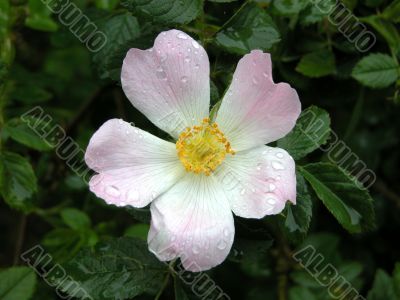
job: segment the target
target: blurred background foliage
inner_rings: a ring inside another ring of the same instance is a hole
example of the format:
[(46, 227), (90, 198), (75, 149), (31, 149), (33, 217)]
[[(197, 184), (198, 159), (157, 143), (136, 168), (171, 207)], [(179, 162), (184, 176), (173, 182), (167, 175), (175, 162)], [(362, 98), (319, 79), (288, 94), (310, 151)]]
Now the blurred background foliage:
[[(313, 2), (305, 0), (269, 0), (249, 1), (219, 0), (70, 0), (63, 3), (73, 3), (107, 36), (108, 42), (99, 52), (91, 52), (41, 0), (0, 0), (0, 189), (3, 200), (0, 204), (0, 299), (59, 299), (54, 290), (21, 261), (20, 254), (40, 243), (53, 258), (52, 264), (61, 263), (74, 279), (84, 284), (94, 299), (197, 299), (188, 286), (166, 274), (169, 268), (159, 262), (147, 251), (145, 242), (149, 220), (149, 209), (123, 209), (108, 205), (90, 193), (83, 180), (72, 171), (56, 152), (21, 121), (20, 115), (39, 105), (84, 150), (91, 135), (106, 120), (119, 117), (159, 136), (166, 136), (130, 105), (122, 91), (119, 80), (122, 61), (129, 47), (149, 48), (160, 31), (176, 28), (183, 30), (199, 41), (207, 49), (211, 66), (212, 104), (216, 104), (228, 85), (235, 67), (241, 56), (253, 49), (262, 49), (272, 53), (275, 82), (286, 81), (298, 91), (303, 107), (313, 111), (377, 174), (377, 180), (370, 190), (372, 198), (349, 184), (349, 175), (329, 161), (328, 157), (296, 130), (277, 143), (296, 158), (298, 165), (298, 205), (286, 208), (283, 214), (261, 220), (235, 219), (236, 233), (235, 242), (227, 261), (207, 273), (233, 299), (262, 300), (266, 299), (315, 300), (332, 299), (326, 290), (292, 259), (293, 253), (304, 245), (312, 245), (368, 300), (389, 300), (400, 299), (400, 255), (398, 242), (400, 219), (399, 153), (400, 110), (399, 105), (400, 1), (376, 0), (344, 0), (340, 2), (376, 36), (376, 44), (366, 52), (360, 52)], [(350, 216), (337, 213), (343, 208), (362, 217), (352, 223)], [(138, 269), (125, 263), (129, 257), (136, 257), (143, 265)], [(97, 263), (106, 257), (113, 257), (104, 271)], [(327, 191), (312, 183), (313, 178), (323, 183)], [(336, 187), (329, 182), (329, 176), (340, 182)], [(92, 270), (90, 274), (82, 272), (82, 267)], [(327, 135), (317, 143), (326, 143)], [(295, 140), (301, 140), (300, 151)]]

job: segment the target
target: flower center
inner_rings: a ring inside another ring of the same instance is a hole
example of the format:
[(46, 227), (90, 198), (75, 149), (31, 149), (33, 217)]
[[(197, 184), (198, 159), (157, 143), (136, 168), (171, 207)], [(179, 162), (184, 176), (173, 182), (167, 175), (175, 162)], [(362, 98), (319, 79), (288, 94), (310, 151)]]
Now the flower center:
[(200, 126), (193, 126), (192, 128), (188, 128), (180, 134), (178, 141), (176, 143), (176, 147), (179, 158), (187, 171), (197, 173), (195, 174), (203, 173), (208, 176), (221, 164), (227, 154), (235, 154), (226, 138), (215, 122), (211, 124), (209, 118), (204, 118)]

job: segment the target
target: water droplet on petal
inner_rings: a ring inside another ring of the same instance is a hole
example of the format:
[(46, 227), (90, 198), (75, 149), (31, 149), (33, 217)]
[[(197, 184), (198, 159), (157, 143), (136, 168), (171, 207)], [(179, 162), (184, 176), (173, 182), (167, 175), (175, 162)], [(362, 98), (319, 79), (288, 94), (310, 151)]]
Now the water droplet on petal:
[(188, 81), (188, 77), (187, 76), (183, 76), (182, 78), (181, 76), (181, 80), (184, 84), (185, 83)]
[(282, 163), (281, 163), (277, 161), (273, 161), (272, 163), (272, 167), (276, 170), (284, 170), (285, 168)]
[(192, 252), (195, 254), (199, 254), (200, 250), (198, 246), (196, 245), (194, 245), (192, 249)]
[(199, 64), (197, 64), (193, 67), (196, 69), (199, 69), (200, 65), (199, 67)]
[(281, 160), (284, 156), (282, 152), (278, 152), (277, 154), (276, 152), (276, 157), (281, 158)]
[(121, 193), (119, 189), (115, 186), (111, 185), (112, 186), (107, 186), (105, 190), (105, 192), (109, 195), (113, 197), (119, 197)]
[(242, 189), (240, 193), (242, 195), (244, 195), (246, 191), (245, 189)]
[(228, 228), (224, 228), (223, 232), (224, 236), (228, 237), (229, 235), (229, 229)]
[(162, 68), (161, 66), (157, 68), (156, 73), (157, 78), (164, 80), (168, 79), (167, 78), (166, 74)]
[(276, 202), (276, 200), (272, 198), (268, 198), (267, 201), (269, 204), (274, 205)]
[(184, 60), (186, 61), (184, 62), (190, 62), (190, 60), (191, 60), (189, 56), (186, 56)]
[(217, 244), (217, 248), (221, 250), (223, 250), (227, 247), (227, 243), (223, 240), (222, 240)]
[(252, 80), (253, 84), (258, 84), (258, 81), (256, 77), (252, 77), (254, 78)]
[(177, 35), (177, 38), (185, 40), (189, 37), (187, 35), (181, 32), (180, 31)]
[(256, 170), (261, 170), (262, 166), (260, 162), (259, 165), (258, 163), (256, 168), (258, 169)]
[(193, 40), (192, 42), (192, 46), (197, 49), (201, 48), (200, 47), (200, 46), (197, 41)]
[(269, 186), (269, 191), (271, 192), (275, 190), (276, 188), (276, 186), (272, 183), (270, 183)]

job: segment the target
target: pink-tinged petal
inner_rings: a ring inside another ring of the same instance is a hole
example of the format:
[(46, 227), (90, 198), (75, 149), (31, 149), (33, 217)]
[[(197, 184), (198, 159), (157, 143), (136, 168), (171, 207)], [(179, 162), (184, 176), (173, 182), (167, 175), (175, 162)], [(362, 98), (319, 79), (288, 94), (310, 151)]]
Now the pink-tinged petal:
[(173, 187), (154, 201), (151, 205), (152, 222), (148, 238), (149, 248), (160, 260), (167, 261), (179, 257), (185, 269), (195, 272), (207, 270), (221, 263), (227, 256), (231, 248), (234, 237), (234, 225), (233, 218), (229, 203), (219, 182), (212, 176), (197, 175), (189, 173)]
[(177, 138), (184, 128), (193, 126), (200, 123), (202, 119), (208, 116), (210, 97), (209, 68), (209, 60), (204, 48), (187, 34), (177, 30), (170, 30), (159, 34), (155, 41), (153, 48), (146, 50), (142, 50), (133, 48), (128, 51), (123, 63), (121, 77), (122, 86), (126, 95), (133, 105), (151, 120), (157, 126)]
[(255, 50), (244, 56), (239, 62), (235, 71), (232, 82), (224, 97), (217, 115), (216, 121), (229, 140), (234, 150), (238, 151), (248, 149), (266, 144), (281, 138), (291, 131), (301, 111), (301, 105), (297, 94), (295, 90), (285, 83), (281, 83), (275, 84), (272, 79), (271, 68), (271, 60), (270, 55), (259, 50)]
[(99, 174), (92, 177), (89, 184), (90, 190), (109, 204), (121, 206), (129, 205), (136, 207), (144, 207), (154, 199), (173, 185), (185, 172), (177, 156), (174, 144), (164, 141), (121, 120), (113, 119), (103, 124), (100, 128), (91, 138), (85, 154), (85, 160), (88, 166)]
[(228, 157), (216, 174), (220, 181), (223, 185), (231, 205), (232, 211), (238, 216), (246, 218), (261, 218), (267, 215), (279, 214), (284, 208), (287, 200), (291, 201), (294, 205), (296, 202), (296, 184), (295, 163), (291, 156), (283, 149), (265, 146), (263, 146), (247, 151), (238, 153), (234, 156)]

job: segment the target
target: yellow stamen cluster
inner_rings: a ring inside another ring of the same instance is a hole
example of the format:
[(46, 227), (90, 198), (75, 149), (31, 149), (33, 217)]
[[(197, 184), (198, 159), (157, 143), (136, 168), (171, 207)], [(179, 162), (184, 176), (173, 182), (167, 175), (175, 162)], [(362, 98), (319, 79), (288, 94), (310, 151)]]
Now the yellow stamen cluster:
[(235, 153), (231, 148), (230, 144), (216, 123), (211, 124), (209, 118), (204, 118), (200, 126), (194, 126), (191, 128), (186, 128), (180, 135), (176, 145), (178, 156), (185, 168), (189, 172), (193, 172), (197, 174), (203, 173), (208, 176), (221, 164), (227, 154), (235, 155)]

